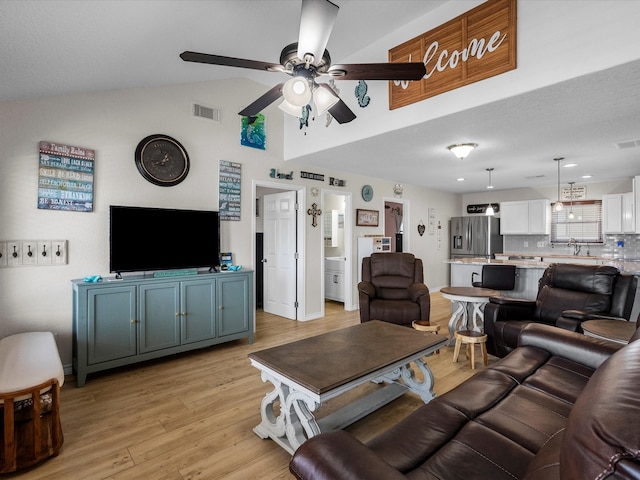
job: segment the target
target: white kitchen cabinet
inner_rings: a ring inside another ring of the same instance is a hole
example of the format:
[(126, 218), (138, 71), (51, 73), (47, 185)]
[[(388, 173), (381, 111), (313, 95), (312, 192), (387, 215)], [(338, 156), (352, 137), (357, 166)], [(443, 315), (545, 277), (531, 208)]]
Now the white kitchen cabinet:
[(542, 234), (546, 235), (550, 233), (550, 202), (546, 199), (537, 200), (506, 202), (500, 203), (500, 218), (501, 234), (526, 234), (530, 235), (537, 234)]
[(603, 232), (611, 234), (620, 233), (635, 233), (636, 231), (634, 210), (635, 204), (634, 192), (617, 194), (608, 194), (602, 196), (603, 225)]

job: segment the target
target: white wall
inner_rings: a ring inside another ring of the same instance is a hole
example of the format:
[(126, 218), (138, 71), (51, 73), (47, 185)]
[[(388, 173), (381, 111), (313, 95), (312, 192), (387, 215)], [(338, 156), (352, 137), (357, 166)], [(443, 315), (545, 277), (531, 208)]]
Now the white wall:
[[(345, 191), (353, 193), (353, 208), (384, 209), (382, 194), (392, 196), (393, 182), (297, 165), (293, 162), (283, 163), (283, 119), (275, 105), (267, 109), (267, 147), (265, 151), (240, 146), (240, 117), (235, 113), (251, 98), (256, 98), (264, 92), (264, 86), (245, 80), (235, 80), (143, 89), (137, 89), (0, 103), (0, 240), (68, 239), (69, 243), (69, 264), (62, 266), (0, 268), (0, 337), (23, 331), (48, 330), (56, 332), (64, 365), (71, 364), (72, 306), (71, 280), (93, 274), (108, 276), (108, 208), (109, 204), (205, 209), (218, 209), (218, 163), (220, 159), (242, 163), (242, 216), (240, 222), (222, 222), (221, 250), (234, 252), (234, 262), (253, 268), (252, 231), (255, 200), (252, 193), (252, 181), (278, 182), (287, 187), (306, 186), (305, 204), (309, 205), (318, 198), (310, 195), (310, 187), (337, 189), (324, 182), (300, 179), (300, 169), (346, 179)], [(94, 211), (89, 213), (37, 210), (38, 142), (43, 140), (89, 148), (96, 151), (94, 194)], [(186, 147), (191, 160), (191, 170), (186, 180), (175, 187), (154, 186), (141, 177), (134, 164), (134, 150), (141, 139), (153, 133), (162, 133), (175, 137)], [(416, 230), (419, 217), (426, 221), (428, 207), (436, 207), (444, 222), (461, 208), (459, 197), (405, 185), (405, 198), (411, 198), (414, 214), (406, 231), (415, 236), (411, 243), (416, 254), (426, 260), (425, 275), (429, 286), (446, 285), (447, 274), (443, 261), (447, 255), (446, 248), (438, 251), (434, 236), (418, 237)], [(310, 218), (304, 214), (306, 220), (306, 278), (305, 318), (316, 318), (321, 310), (322, 228), (312, 228)], [(220, 125), (190, 116), (193, 101), (222, 108), (223, 116)], [(268, 176), (271, 168), (294, 172), (294, 181), (275, 180)], [(377, 191), (372, 202), (364, 202), (359, 194), (366, 182)], [(377, 229), (354, 227), (354, 237)], [(357, 267), (353, 259), (353, 279), (357, 278)]]

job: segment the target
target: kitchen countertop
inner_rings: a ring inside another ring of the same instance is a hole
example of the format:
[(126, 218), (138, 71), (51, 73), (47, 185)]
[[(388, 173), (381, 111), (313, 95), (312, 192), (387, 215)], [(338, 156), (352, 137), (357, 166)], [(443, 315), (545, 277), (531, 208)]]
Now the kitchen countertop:
[[(545, 254), (541, 254), (536, 257), (553, 258), (563, 258), (576, 259), (575, 263), (580, 263), (581, 258), (592, 260), (601, 261), (603, 265), (609, 265), (618, 268), (620, 271), (640, 276), (640, 260), (636, 259), (615, 259), (611, 257), (580, 256)], [(444, 263), (455, 264), (481, 265), (488, 264), (496, 264), (515, 265), (519, 268), (533, 268), (544, 269), (553, 262), (540, 261), (534, 260), (504, 260), (480, 258), (456, 258), (456, 259), (447, 259)], [(533, 256), (530, 254), (504, 253), (498, 255), (511, 256)]]

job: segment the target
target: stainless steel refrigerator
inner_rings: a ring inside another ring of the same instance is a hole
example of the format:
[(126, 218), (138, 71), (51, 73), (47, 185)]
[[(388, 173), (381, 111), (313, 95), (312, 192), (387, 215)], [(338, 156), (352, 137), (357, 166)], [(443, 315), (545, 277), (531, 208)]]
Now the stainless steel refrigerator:
[(500, 234), (499, 223), (499, 218), (492, 216), (469, 216), (465, 217), (452, 217), (450, 221), (450, 248), (451, 258), (477, 257), (492, 258), (497, 253), (503, 253), (503, 240)]

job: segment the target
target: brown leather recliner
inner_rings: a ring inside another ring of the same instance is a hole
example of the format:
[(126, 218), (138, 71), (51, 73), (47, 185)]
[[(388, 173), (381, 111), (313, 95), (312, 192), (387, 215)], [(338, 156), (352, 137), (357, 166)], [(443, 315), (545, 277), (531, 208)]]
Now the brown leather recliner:
[(527, 300), (504, 297), (491, 297), (484, 310), (485, 332), (488, 336), (487, 347), (488, 352), (501, 358), (517, 347), (518, 337), (523, 327), (529, 323), (543, 323), (582, 333), (581, 323), (586, 320), (607, 319), (629, 320), (634, 302), (637, 285), (636, 276), (623, 274), (615, 267), (599, 265), (551, 264), (545, 271), (539, 282), (539, 288), (536, 300)]
[(381, 320), (402, 325), (411, 326), (413, 320), (419, 320), (428, 321), (430, 314), (430, 300), (429, 289), (423, 282), (423, 262), (410, 253), (374, 253), (369, 257), (362, 258), (362, 280), (358, 285), (360, 314), (361, 322), (372, 320)]

